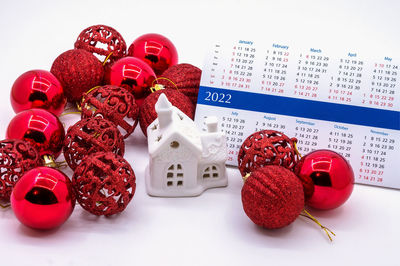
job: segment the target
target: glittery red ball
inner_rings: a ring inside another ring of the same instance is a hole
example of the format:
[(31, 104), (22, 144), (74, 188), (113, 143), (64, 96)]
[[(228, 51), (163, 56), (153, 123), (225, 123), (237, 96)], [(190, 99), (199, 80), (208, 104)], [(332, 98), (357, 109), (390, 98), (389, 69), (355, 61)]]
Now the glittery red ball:
[(73, 170), (78, 166), (85, 157), (93, 153), (102, 151), (107, 152), (112, 152), (121, 156), (124, 155), (125, 148), (124, 139), (119, 131), (113, 123), (100, 117), (93, 117), (85, 119), (79, 121), (68, 129), (64, 142), (63, 152), (66, 161), (70, 167)]
[(109, 26), (103, 25), (95, 25), (87, 28), (82, 31), (79, 35), (75, 43), (75, 49), (83, 49), (89, 52), (102, 57), (101, 60), (104, 61), (110, 54), (110, 56), (107, 62), (111, 63), (125, 56), (127, 47), (125, 41), (119, 32), (113, 28)]
[[(178, 64), (171, 67), (166, 70), (157, 81), (157, 83), (162, 85), (166, 88), (173, 89), (178, 89), (182, 93), (189, 97), (193, 104), (196, 106), (201, 76), (202, 71), (198, 68), (190, 64)], [(164, 78), (169, 80), (162, 79)]]
[(272, 130), (261, 130), (263, 131), (256, 132), (246, 138), (239, 151), (238, 158), (238, 167), (242, 175), (243, 176), (261, 167), (268, 165), (279, 165), (291, 170), (294, 168), (299, 159), (295, 149), (294, 142), (298, 141), (294, 138), (291, 139), (284, 134), (280, 132)]
[(50, 73), (54, 74), (63, 86), (65, 95), (70, 102), (79, 101), (83, 94), (87, 91), (96, 86), (101, 85), (103, 79), (104, 71), (102, 63), (92, 54), (86, 50), (78, 49), (73, 49), (65, 52), (58, 56), (53, 63)]
[(37, 151), (33, 147), (30, 143), (22, 140), (12, 139), (7, 139), (0, 142), (0, 200), (9, 201), (11, 194), (13, 188), (18, 180), (23, 176), (25, 172), (42, 164), (42, 161)]
[(138, 123), (139, 109), (134, 97), (129, 91), (124, 88), (111, 85), (105, 85), (97, 88), (84, 95), (82, 103), (82, 118), (86, 118), (96, 116), (100, 116), (113, 122), (121, 131), (125, 138), (132, 134)]
[(290, 224), (299, 216), (304, 207), (304, 195), (302, 185), (300, 181), (293, 172), (283, 167), (274, 165), (270, 165), (258, 169), (252, 172), (245, 182), (241, 192), (243, 208), (248, 217), (256, 224), (263, 227), (271, 229), (281, 228)]
[(143, 103), (140, 107), (139, 121), (141, 129), (145, 136), (147, 136), (147, 127), (158, 117), (157, 113), (155, 109), (155, 105), (161, 93), (164, 93), (167, 97), (171, 104), (179, 109), (189, 117), (192, 119), (194, 118), (194, 112), (195, 110), (193, 105), (188, 97), (178, 91), (174, 89), (165, 89), (163, 90), (159, 90), (153, 93), (146, 97)]
[(135, 174), (128, 162), (121, 157), (110, 152), (99, 152), (86, 157), (76, 169), (72, 178), (72, 182), (77, 200), (84, 209), (95, 215), (104, 215), (109, 216), (123, 211), (131, 200), (134, 195), (136, 186), (135, 181)]

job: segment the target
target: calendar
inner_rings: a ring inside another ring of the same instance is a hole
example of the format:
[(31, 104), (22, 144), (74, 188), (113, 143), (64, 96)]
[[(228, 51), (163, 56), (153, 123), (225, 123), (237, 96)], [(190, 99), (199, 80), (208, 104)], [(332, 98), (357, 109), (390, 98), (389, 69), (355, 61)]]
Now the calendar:
[(400, 188), (400, 179), (398, 167), (400, 160), (400, 127), (399, 70), (400, 60), (379, 50), (375, 52), (350, 49), (339, 49), (331, 45), (324, 47), (317, 47), (295, 43), (289, 43), (247, 40), (238, 39), (216, 43), (212, 48), (206, 58), (202, 74), (195, 119), (199, 127), (203, 127), (206, 116), (215, 115), (219, 118), (221, 129), (226, 133), (228, 149), (228, 165), (237, 165), (237, 155), (243, 141), (251, 134), (259, 130), (268, 129), (281, 131), (288, 136), (297, 138), (298, 150), (303, 155), (318, 149), (329, 149), (338, 152), (348, 160), (353, 168), (356, 182), (373, 185)]

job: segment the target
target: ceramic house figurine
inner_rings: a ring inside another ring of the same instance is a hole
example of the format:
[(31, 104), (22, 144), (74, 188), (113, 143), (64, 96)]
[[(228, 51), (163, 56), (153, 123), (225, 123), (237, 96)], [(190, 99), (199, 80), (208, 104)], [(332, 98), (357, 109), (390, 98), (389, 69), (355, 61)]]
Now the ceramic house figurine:
[(148, 126), (147, 131), (150, 161), (146, 171), (146, 189), (148, 194), (152, 196), (172, 197), (193, 196), (199, 195), (205, 190), (209, 188), (227, 186), (228, 183), (225, 164), (227, 157), (226, 139), (224, 133), (218, 131), (218, 122), (216, 117), (210, 117), (206, 119), (207, 132), (200, 132), (193, 120), (192, 120), (169, 102), (165, 94), (161, 94), (155, 106), (158, 117), (155, 121)]

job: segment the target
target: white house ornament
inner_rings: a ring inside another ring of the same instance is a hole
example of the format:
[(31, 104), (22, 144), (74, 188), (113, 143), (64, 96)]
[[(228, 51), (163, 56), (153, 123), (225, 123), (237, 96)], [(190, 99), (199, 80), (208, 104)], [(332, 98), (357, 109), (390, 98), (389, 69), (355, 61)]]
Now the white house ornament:
[(149, 156), (150, 156), (149, 164), (146, 170), (146, 189), (148, 194), (152, 196), (173, 197), (198, 196), (205, 190), (209, 188), (227, 186), (228, 182), (226, 171), (225, 163), (227, 159), (227, 153), (225, 133), (218, 131), (218, 121), (216, 117), (208, 117), (205, 122), (207, 127), (207, 132), (200, 132), (193, 120), (169, 102), (165, 94), (161, 94), (155, 106), (158, 117), (154, 122), (149, 125), (147, 129)]

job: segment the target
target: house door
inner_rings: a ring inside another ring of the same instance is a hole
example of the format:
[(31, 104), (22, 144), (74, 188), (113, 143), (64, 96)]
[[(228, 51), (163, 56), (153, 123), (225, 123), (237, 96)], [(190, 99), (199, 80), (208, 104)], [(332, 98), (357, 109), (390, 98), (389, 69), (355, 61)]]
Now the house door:
[(182, 165), (178, 163), (177, 163), (169, 166), (166, 173), (166, 184), (168, 188), (183, 187), (184, 177), (184, 173)]

